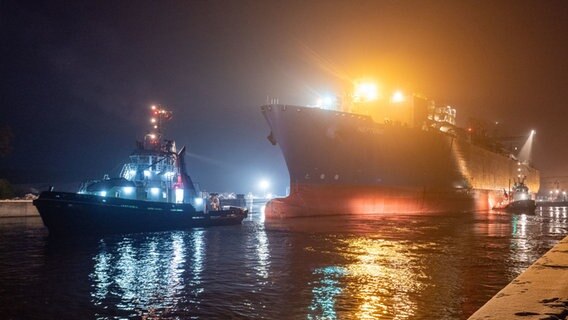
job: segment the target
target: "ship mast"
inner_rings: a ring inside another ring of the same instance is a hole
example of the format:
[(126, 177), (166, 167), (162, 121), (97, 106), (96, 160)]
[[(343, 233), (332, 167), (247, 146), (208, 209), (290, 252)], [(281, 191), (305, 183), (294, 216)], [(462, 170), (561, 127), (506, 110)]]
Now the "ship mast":
[(146, 149), (161, 149), (162, 131), (162, 127), (166, 121), (172, 119), (172, 111), (167, 110), (160, 106), (152, 105), (151, 108), (151, 116), (150, 121), (152, 126), (150, 132), (146, 134), (144, 143)]

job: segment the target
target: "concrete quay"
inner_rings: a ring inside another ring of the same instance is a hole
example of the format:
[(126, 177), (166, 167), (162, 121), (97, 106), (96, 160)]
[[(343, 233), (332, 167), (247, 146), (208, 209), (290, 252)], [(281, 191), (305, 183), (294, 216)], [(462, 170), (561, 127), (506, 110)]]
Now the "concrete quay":
[(0, 218), (15, 217), (27, 217), (38, 216), (39, 218), (39, 213), (33, 205), (31, 200), (0, 200)]
[(520, 275), (498, 293), (468, 319), (471, 320), (484, 320), (493, 319), (497, 320), (520, 319), (531, 320), (535, 319), (548, 320), (567, 319), (568, 315), (568, 236), (557, 244)]

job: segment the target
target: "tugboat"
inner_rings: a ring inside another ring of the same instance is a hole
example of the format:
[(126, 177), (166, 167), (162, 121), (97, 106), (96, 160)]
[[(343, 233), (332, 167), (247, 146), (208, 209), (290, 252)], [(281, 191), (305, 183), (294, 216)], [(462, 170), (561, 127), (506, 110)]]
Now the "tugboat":
[(497, 204), (493, 209), (496, 210), (509, 212), (514, 213), (533, 213), (536, 208), (536, 200), (531, 199), (531, 195), (528, 188), (524, 182), (526, 177), (519, 177), (518, 181), (515, 181), (514, 185), (511, 191), (509, 192), (504, 191), (505, 200)]
[(178, 151), (173, 140), (162, 139), (162, 124), (172, 118), (172, 112), (152, 105), (151, 112), (152, 129), (144, 137), (143, 142), (137, 141), (137, 147), (130, 156), (130, 161), (124, 164), (118, 177), (110, 179), (107, 175), (101, 180), (83, 182), (77, 193), (47, 191), (40, 194), (39, 198), (33, 201), (50, 235), (64, 235), (143, 232), (188, 229), (188, 228), (240, 224), (247, 215), (247, 210), (237, 207), (208, 206), (186, 171), (185, 156), (185, 146)]

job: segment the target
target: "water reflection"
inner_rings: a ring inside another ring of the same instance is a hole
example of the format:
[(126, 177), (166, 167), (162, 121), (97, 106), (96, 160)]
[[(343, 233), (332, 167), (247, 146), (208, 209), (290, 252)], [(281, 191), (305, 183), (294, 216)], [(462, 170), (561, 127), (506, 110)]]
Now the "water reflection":
[[(96, 306), (100, 305), (121, 311), (130, 316), (140, 316), (170, 310), (175, 309), (181, 299), (189, 298), (194, 303), (199, 304), (198, 296), (203, 290), (200, 279), (203, 268), (203, 231), (197, 231), (189, 235), (180, 232), (172, 233), (167, 236), (161, 234), (143, 237), (126, 237), (119, 241), (100, 240), (98, 253), (93, 258), (94, 263), (93, 270), (90, 275), (92, 291), (92, 303)], [(187, 251), (191, 251), (191, 276), (184, 277)], [(110, 315), (102, 313), (95, 315), (101, 319)]]
[(412, 244), (406, 242), (392, 241), (381, 239), (354, 238), (345, 241), (347, 246), (346, 258), (352, 262), (346, 266), (347, 272), (347, 279), (346, 293), (358, 302), (356, 317), (360, 319), (380, 319), (387, 315), (397, 315), (398, 320), (411, 318), (416, 306), (408, 294), (420, 291), (422, 286), (420, 268), (414, 269), (415, 261), (411, 254)]
[(340, 280), (346, 273), (344, 268), (336, 266), (329, 266), (314, 270), (315, 275), (319, 276), (319, 279), (308, 284), (313, 287), (312, 289), (313, 298), (309, 308), (309, 310), (307, 318), (310, 320), (315, 319), (337, 319), (336, 306), (336, 300), (338, 295), (342, 292), (342, 288), (340, 286)]
[(264, 221), (260, 212), (254, 212), (242, 225), (194, 230), (105, 237), (78, 241), (50, 241), (43, 230), (25, 223), (0, 227), (0, 302), (0, 314), (9, 319), (31, 318), (108, 319), (138, 318), (183, 319), (430, 319), (465, 319), (566, 234), (567, 208), (545, 208), (531, 215), (519, 215), (488, 212), (437, 216), (337, 217), (293, 219), (279, 223)]

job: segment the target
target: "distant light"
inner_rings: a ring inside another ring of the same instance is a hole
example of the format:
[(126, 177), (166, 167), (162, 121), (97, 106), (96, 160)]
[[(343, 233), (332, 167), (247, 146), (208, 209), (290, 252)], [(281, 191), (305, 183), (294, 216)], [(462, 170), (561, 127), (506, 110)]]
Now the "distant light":
[(326, 97), (318, 98), (318, 99), (316, 103), (316, 106), (322, 108), (329, 108), (333, 106), (335, 101), (335, 98), (331, 96), (324, 96)]
[(531, 135), (537, 134), (535, 133), (537, 132), (533, 129), (532, 131), (531, 129)]
[(203, 205), (203, 199), (201, 198), (195, 198), (194, 201), (196, 206), (199, 206)]
[(259, 187), (263, 190), (265, 190), (269, 188), (270, 184), (268, 180), (264, 179), (259, 182)]
[(156, 121), (156, 119), (155, 118), (151, 118), (151, 123), (155, 123)]
[(144, 170), (144, 176), (146, 177), (150, 177), (151, 173), (149, 170)]
[(378, 92), (378, 88), (376, 84), (374, 83), (369, 82), (366, 82), (357, 84), (356, 85), (354, 93), (354, 101), (356, 102), (360, 102), (377, 100), (379, 96)]
[(105, 197), (106, 197), (107, 193), (106, 191), (101, 191), (100, 194), (100, 196)]
[(153, 104), (151, 107), (152, 110), (155, 110), (156, 108), (155, 104), (154, 106)]
[(149, 134), (149, 136), (151, 139), (155, 139), (156, 137), (156, 135), (154, 134)]
[(391, 98), (391, 102), (395, 103), (399, 103), (404, 102), (405, 98), (403, 93), (401, 92), (403, 91), (397, 91), (395, 92), (394, 92)]
[(155, 196), (158, 195), (159, 195), (160, 191), (160, 188), (152, 187), (154, 188), (150, 188), (151, 194)]

